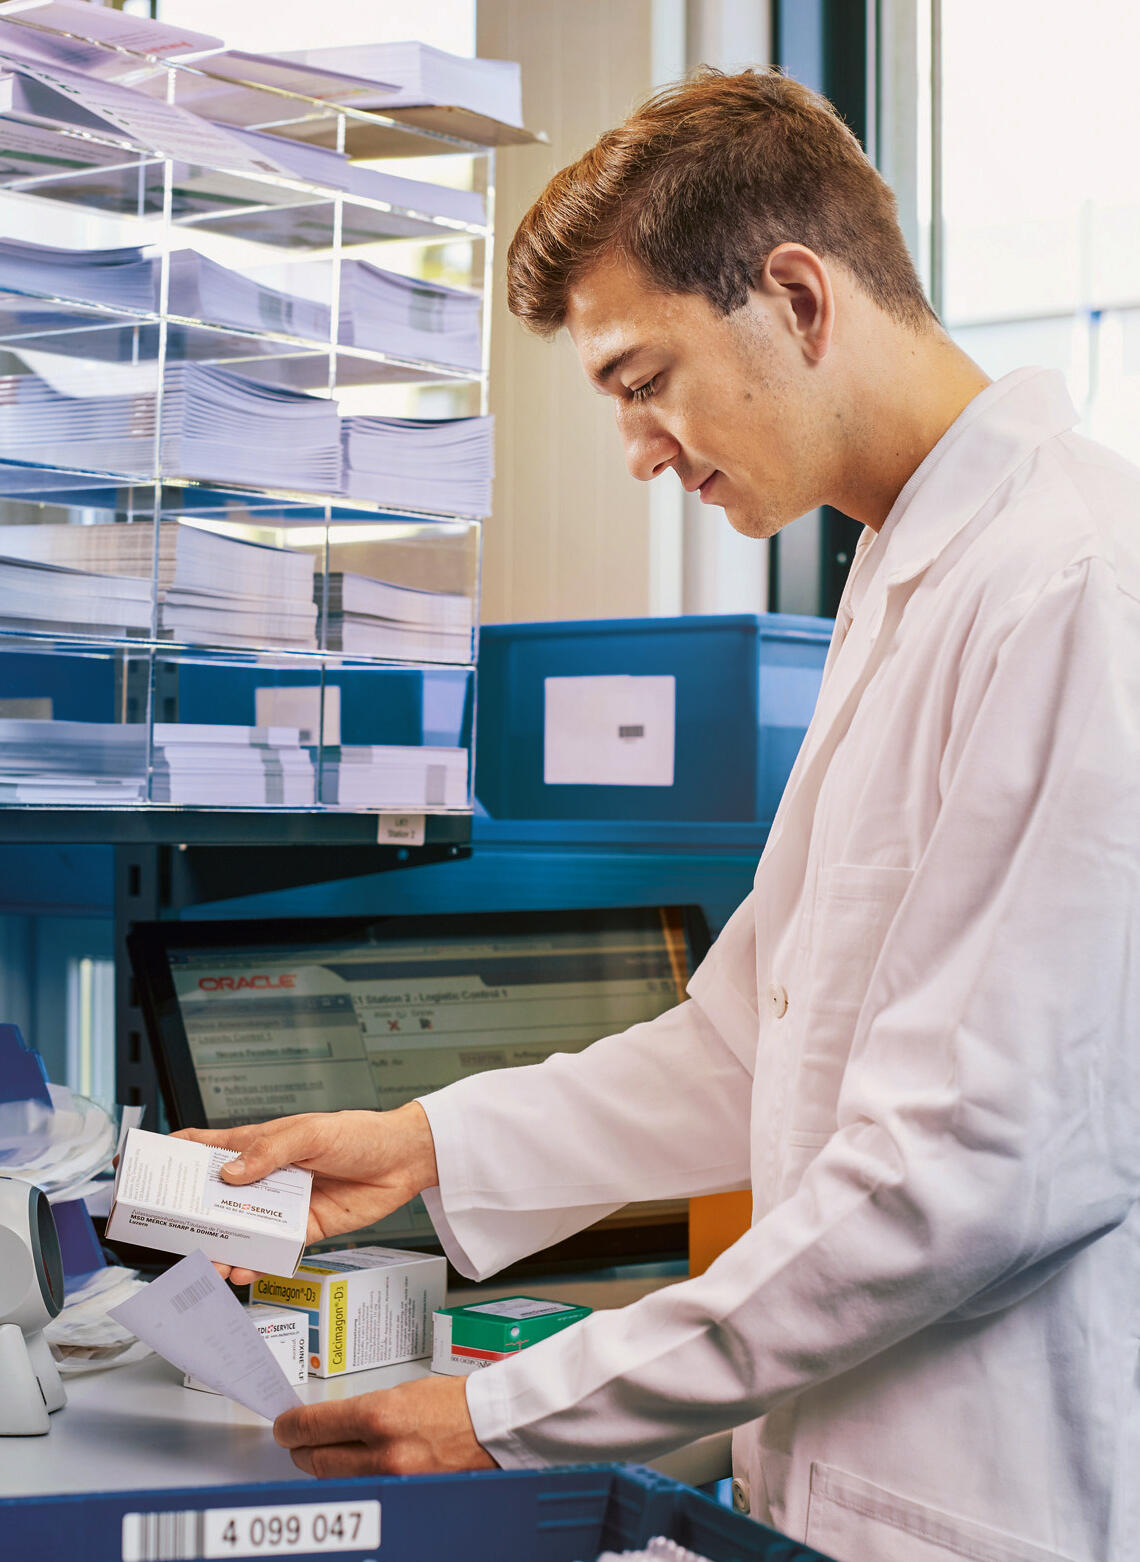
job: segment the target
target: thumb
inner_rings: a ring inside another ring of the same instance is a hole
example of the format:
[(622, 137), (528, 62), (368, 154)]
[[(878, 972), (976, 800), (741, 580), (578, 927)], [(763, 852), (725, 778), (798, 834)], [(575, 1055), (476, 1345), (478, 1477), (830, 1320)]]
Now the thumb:
[(240, 1154), (225, 1163), (219, 1170), (219, 1176), (229, 1184), (244, 1185), (261, 1179), (311, 1153), (313, 1149), (311, 1131), (301, 1125), (296, 1125), (262, 1135), (243, 1148)]

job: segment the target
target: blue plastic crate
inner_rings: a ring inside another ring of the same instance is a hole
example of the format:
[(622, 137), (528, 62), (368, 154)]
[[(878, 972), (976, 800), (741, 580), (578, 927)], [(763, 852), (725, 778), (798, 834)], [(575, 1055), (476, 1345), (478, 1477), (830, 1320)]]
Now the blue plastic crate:
[[(586, 1466), (567, 1469), (474, 1473), (465, 1475), (292, 1482), (189, 1489), (151, 1490), (0, 1500), (0, 1534), (5, 1562), (123, 1562), (124, 1514), (166, 1515), (165, 1523), (131, 1524), (131, 1532), (147, 1548), (130, 1553), (139, 1562), (196, 1562), (203, 1554), (197, 1515), (206, 1511), (277, 1505), (380, 1502), (380, 1546), (335, 1551), (339, 1562), (577, 1562), (593, 1562), (602, 1550), (635, 1548), (662, 1534), (715, 1562), (826, 1562), (821, 1554), (717, 1505), (697, 1492), (647, 1470), (628, 1466)], [(288, 1552), (294, 1562), (317, 1557), (317, 1552)], [(281, 1548), (262, 1547), (257, 1555), (282, 1555)]]
[[(814, 707), (833, 626), (831, 620), (791, 615), (767, 614), (491, 625), (480, 633), (475, 793), (492, 818), (722, 822), (771, 822)], [(545, 680), (549, 677), (613, 675), (673, 676), (676, 690), (674, 783), (671, 787), (547, 785), (544, 780)]]

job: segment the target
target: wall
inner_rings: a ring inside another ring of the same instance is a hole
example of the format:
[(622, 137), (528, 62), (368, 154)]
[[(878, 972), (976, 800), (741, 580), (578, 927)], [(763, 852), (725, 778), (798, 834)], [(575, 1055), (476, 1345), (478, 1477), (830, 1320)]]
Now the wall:
[(685, 499), (672, 473), (644, 486), (627, 475), (609, 406), (588, 388), (568, 339), (545, 343), (530, 336), (506, 313), (505, 251), (518, 222), (549, 177), (615, 124), (656, 84), (677, 79), (699, 62), (732, 70), (768, 62), (769, 12), (762, 0), (589, 0), (478, 0), (478, 54), (516, 59), (522, 64), (526, 123), (548, 135), (550, 144), (500, 153), (497, 174), (492, 407), (497, 416), (495, 511), (485, 536), (483, 620), (494, 622), (706, 612), (763, 611), (767, 604), (767, 546), (734, 534), (722, 514)]
[(493, 409), (497, 418), (495, 512), (485, 531), (483, 617), (488, 622), (642, 615), (649, 611), (649, 490), (627, 474), (609, 403), (590, 390), (565, 335), (548, 344), (530, 335), (508, 315), (505, 299), (505, 250), (518, 223), (549, 177), (582, 152), (651, 89), (652, 5), (646, 0), (590, 0), (572, 5), (519, 0), (479, 0), (478, 54), (521, 61), (527, 126), (550, 136), (550, 145), (508, 149), (497, 158), (494, 330), (491, 364)]

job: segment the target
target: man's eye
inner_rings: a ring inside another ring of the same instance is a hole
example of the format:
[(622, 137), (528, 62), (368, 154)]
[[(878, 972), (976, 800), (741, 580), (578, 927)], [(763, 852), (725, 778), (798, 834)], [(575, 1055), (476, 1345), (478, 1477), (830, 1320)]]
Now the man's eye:
[(655, 393), (660, 376), (656, 375), (640, 386), (632, 389), (628, 392), (630, 400), (636, 402), (646, 400), (652, 397)]

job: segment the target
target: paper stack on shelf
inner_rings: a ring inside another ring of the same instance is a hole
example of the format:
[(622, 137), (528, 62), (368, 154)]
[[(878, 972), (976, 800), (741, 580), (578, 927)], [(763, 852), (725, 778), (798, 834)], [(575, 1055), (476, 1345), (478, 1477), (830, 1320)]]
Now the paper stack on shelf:
[(314, 767), (311, 752), (301, 746), (297, 728), (184, 723), (156, 723), (154, 729), (154, 754), (151, 802), (187, 805), (237, 807), (277, 806), (302, 808), (314, 806)]
[[(131, 246), (107, 249), (81, 250), (40, 245), (8, 238), (0, 241), (0, 294), (8, 292), (105, 305), (118, 309), (152, 313), (157, 305), (157, 258), (144, 256), (142, 248)], [(7, 300), (0, 300), (0, 320), (5, 320), (11, 307)], [(27, 320), (22, 311), (19, 319)]]
[(344, 70), (379, 83), (390, 82), (397, 84), (397, 92), (377, 91), (373, 96), (354, 100), (354, 106), (378, 111), (387, 108), (442, 105), (462, 107), (511, 126), (522, 127), (521, 72), (516, 62), (458, 56), (416, 41), (385, 43), (369, 43), (286, 52), (282, 57), (333, 70)]
[(339, 340), (343, 343), (403, 357), (477, 371), (481, 365), (481, 299), (478, 294), (408, 277), (356, 259), (343, 262), (341, 276)]
[[(130, 76), (152, 65), (146, 59), (132, 58), (132, 54), (168, 59), (222, 47), (224, 40), (80, 0), (6, 0), (0, 7), (0, 47), (111, 79)], [(43, 29), (59, 29), (56, 35)]]
[(345, 808), (376, 808), (421, 810), (428, 807), (467, 808), (468, 753), (465, 749), (424, 746), (383, 745), (344, 745), (324, 750), (322, 761), (321, 794), (324, 803)]
[[(306, 650), (315, 649), (317, 608), (313, 598), (313, 557), (306, 553), (249, 542), (171, 520), (163, 520), (159, 532), (158, 588), (160, 637), (188, 644), (257, 645)], [(0, 526), (0, 553), (49, 565), (66, 565), (80, 577), (76, 590), (89, 592), (90, 611), (104, 615), (98, 622), (120, 622), (111, 616), (116, 587), (150, 603), (155, 530), (149, 521), (128, 524), (79, 525), (51, 524)], [(0, 622), (6, 622), (10, 611), (4, 584), (4, 560), (0, 558)], [(149, 626), (149, 605), (139, 627)]]
[[(341, 152), (309, 143), (294, 141), (257, 131), (232, 129), (230, 133), (241, 138), (252, 153), (260, 151), (286, 165), (301, 179), (368, 200), (382, 202), (430, 217), (440, 217), (481, 227), (486, 217), (485, 199), (481, 193), (399, 176), (355, 163)], [(353, 221), (351, 211), (345, 214), (346, 225)]]
[(168, 304), (170, 314), (255, 331), (271, 331), (328, 342), (330, 331), (330, 311), (327, 304), (274, 289), (243, 273), (227, 268), (188, 248), (171, 253)]
[(44, 631), (49, 629), (88, 632), (95, 629), (118, 637), (133, 631), (149, 631), (151, 623), (151, 588), (149, 580), (91, 573), (18, 557), (2, 556), (4, 527), (0, 527), (0, 628)]
[(343, 418), (345, 492), (352, 497), (371, 500), (397, 510), (434, 512), (485, 517), (490, 511), (493, 464), (493, 416), (440, 420), (429, 420), (352, 416)]
[[(356, 573), (336, 572), (328, 576), (328, 600), (323, 645), (349, 654), (402, 660), (465, 663), (472, 657), (473, 601), (461, 594), (431, 592), (402, 587)], [(314, 598), (318, 605), (323, 602), (324, 576), (314, 576)]]
[(118, 723), (0, 719), (0, 803), (63, 806), (99, 804), (128, 805), (142, 800), (145, 788), (147, 737), (144, 723)]
[[(165, 370), (161, 439), (161, 474), (243, 485), (335, 493), (340, 479), (339, 422), (333, 401), (261, 383), (226, 370), (196, 363), (172, 363)], [(58, 394), (38, 374), (0, 376), (0, 458), (49, 466), (139, 477), (154, 476), (156, 396), (145, 394), (77, 397)]]

